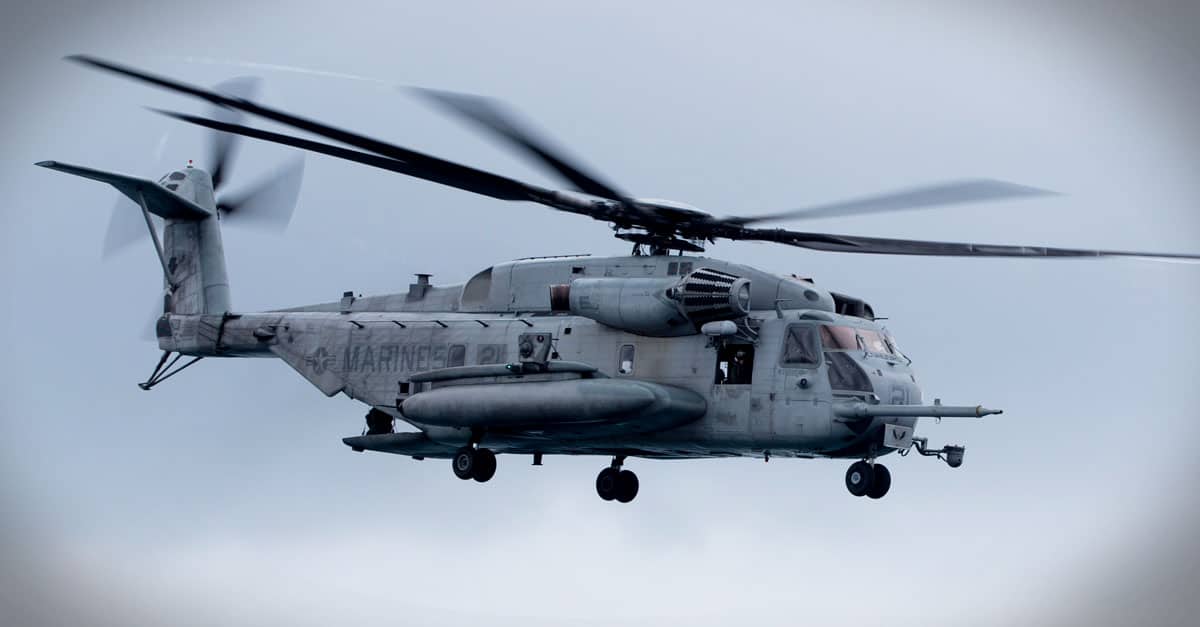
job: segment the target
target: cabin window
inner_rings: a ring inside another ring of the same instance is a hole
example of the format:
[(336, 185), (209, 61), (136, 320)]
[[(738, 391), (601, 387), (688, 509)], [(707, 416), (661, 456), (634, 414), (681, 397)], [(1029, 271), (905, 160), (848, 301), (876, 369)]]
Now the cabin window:
[(463, 366), (465, 363), (466, 349), (465, 345), (450, 345), (447, 352), (446, 363), (447, 367), (454, 367)]
[(618, 369), (618, 375), (628, 375), (632, 374), (634, 370), (635, 348), (633, 344), (622, 345), (619, 352)]
[(815, 327), (808, 325), (790, 325), (786, 331), (783, 355), (783, 362), (786, 367), (801, 367), (814, 366), (818, 364), (821, 350)]
[(752, 345), (731, 344), (722, 347), (718, 352), (717, 369), (714, 382), (721, 385), (748, 385), (752, 383), (752, 379), (754, 356), (754, 349)]

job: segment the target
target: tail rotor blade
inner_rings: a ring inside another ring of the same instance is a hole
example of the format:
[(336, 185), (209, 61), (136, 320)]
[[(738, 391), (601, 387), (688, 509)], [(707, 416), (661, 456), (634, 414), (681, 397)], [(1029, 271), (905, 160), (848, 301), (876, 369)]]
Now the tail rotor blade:
[[(121, 196), (114, 205), (111, 214), (101, 251), (101, 259), (109, 259), (132, 244), (148, 237), (145, 221), (140, 208), (128, 198)], [(157, 227), (158, 218), (154, 217)]]
[(161, 295), (148, 310), (150, 314), (139, 330), (139, 334), (138, 339), (147, 342), (157, 342), (157, 336), (156, 329), (158, 320), (164, 313), (164, 300)]
[(274, 231), (283, 231), (289, 224), (297, 202), (303, 177), (304, 159), (302, 155), (298, 155), (264, 178), (247, 191), (236, 195), (230, 195), (218, 202), (218, 209), (224, 218), (235, 222), (240, 225)]
[[(228, 175), (240, 141), (237, 136), (225, 133), (213, 132), (210, 137), (210, 152), (208, 165), (212, 179), (214, 190), (219, 188)], [(251, 99), (256, 95), (261, 81), (258, 77), (244, 76), (231, 79), (214, 86), (212, 90), (234, 98), (245, 100)], [(231, 124), (240, 123), (245, 116), (243, 112), (214, 104), (210, 111), (210, 117)]]

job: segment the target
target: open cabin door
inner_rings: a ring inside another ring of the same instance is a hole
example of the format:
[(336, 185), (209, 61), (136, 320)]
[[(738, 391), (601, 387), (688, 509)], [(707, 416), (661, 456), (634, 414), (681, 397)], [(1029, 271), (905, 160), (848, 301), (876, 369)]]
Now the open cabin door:
[[(753, 398), (755, 375), (756, 347), (752, 344), (721, 341), (716, 345), (711, 394), (712, 412), (715, 419), (714, 429), (722, 433), (743, 435), (749, 438), (754, 427), (752, 415), (757, 407), (759, 415), (764, 410), (769, 412), (769, 405)], [(758, 422), (771, 420), (768, 416), (758, 416)]]

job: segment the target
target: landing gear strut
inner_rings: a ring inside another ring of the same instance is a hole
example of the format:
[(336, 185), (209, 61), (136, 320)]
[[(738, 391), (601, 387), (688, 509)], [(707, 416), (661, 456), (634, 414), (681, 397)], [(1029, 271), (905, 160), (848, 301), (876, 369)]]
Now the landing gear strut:
[(845, 481), (848, 491), (855, 496), (867, 496), (873, 499), (880, 499), (888, 493), (891, 483), (890, 471), (882, 464), (873, 464), (866, 461), (858, 461), (851, 465), (847, 471)]
[(628, 503), (636, 497), (639, 489), (639, 482), (636, 474), (629, 470), (621, 469), (625, 456), (615, 456), (610, 466), (601, 470), (596, 479), (596, 489), (599, 496), (606, 501), (616, 500), (622, 503)]
[(462, 480), (473, 479), (478, 482), (486, 482), (494, 476), (497, 466), (496, 454), (490, 449), (479, 447), (477, 440), (459, 449), (452, 459), (452, 468), (455, 475)]

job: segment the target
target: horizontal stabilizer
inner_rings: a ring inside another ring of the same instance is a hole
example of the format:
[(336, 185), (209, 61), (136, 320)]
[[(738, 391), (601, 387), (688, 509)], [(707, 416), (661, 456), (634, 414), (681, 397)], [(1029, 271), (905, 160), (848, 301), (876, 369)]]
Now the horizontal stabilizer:
[(42, 161), (35, 165), (107, 183), (138, 204), (143, 198), (148, 211), (165, 219), (178, 220), (200, 220), (213, 215), (197, 204), (178, 195), (152, 181), (94, 169), (52, 161)]

